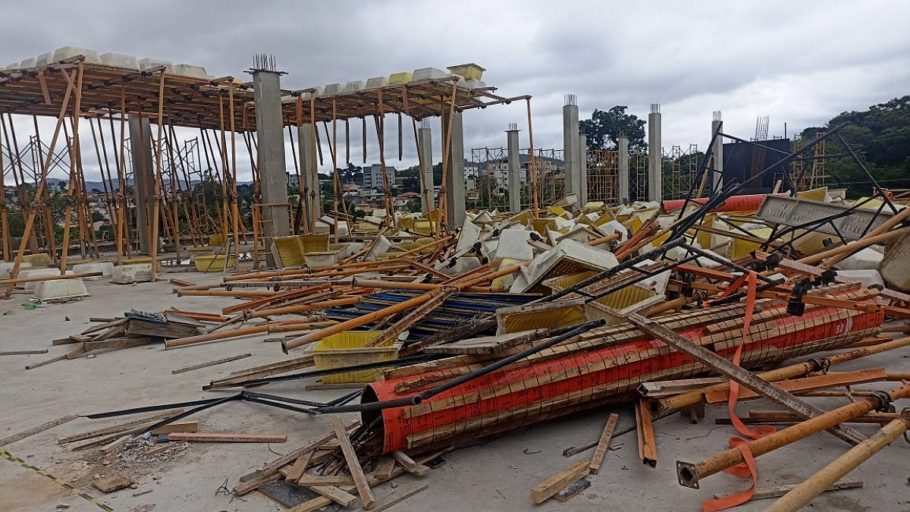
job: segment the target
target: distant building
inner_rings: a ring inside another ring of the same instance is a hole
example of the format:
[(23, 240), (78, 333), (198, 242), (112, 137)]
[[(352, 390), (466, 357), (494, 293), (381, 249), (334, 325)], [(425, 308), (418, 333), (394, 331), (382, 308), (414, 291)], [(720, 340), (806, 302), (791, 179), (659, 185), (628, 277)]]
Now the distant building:
[[(373, 164), (369, 167), (365, 167), (363, 170), (363, 187), (367, 189), (375, 189), (382, 190), (384, 186), (382, 174), (382, 168), (380, 164)], [(390, 187), (395, 184), (396, 174), (396, 168), (393, 166), (386, 166), (386, 170), (388, 177)]]

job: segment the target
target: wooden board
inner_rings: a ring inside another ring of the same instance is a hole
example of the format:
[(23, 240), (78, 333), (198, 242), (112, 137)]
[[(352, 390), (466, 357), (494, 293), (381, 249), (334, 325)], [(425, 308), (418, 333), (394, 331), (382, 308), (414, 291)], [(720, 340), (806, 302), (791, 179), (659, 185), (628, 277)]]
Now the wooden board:
[(16, 433), (0, 440), (0, 447), (4, 446), (37, 434), (49, 429), (71, 421), (79, 417), (75, 415), (70, 415), (58, 418), (24, 431)]
[(592, 474), (597, 474), (603, 462), (616, 426), (618, 422), (619, 416), (617, 413), (611, 413), (609, 417), (595, 451), (589, 464), (589, 469)]
[(343, 422), (336, 416), (331, 417), (333, 430), (339, 443), (361, 499), (364, 508), (369, 509), (375, 504), (375, 500), (373, 496), (362, 469), (352, 446)]
[(284, 435), (256, 434), (224, 433), (190, 432), (184, 433), (178, 431), (177, 433), (167, 434), (164, 440), (169, 441), (204, 442), (250, 443), (285, 443), (288, 437)]
[(473, 338), (462, 340), (449, 344), (433, 346), (425, 349), (425, 353), (438, 354), (463, 355), (492, 354), (499, 353), (515, 346), (541, 338), (546, 333), (546, 329), (538, 329), (505, 334)]
[(358, 500), (357, 496), (348, 493), (337, 487), (329, 486), (309, 486), (308, 488), (320, 495), (330, 499), (343, 507), (347, 507), (353, 504)]
[(531, 488), (531, 498), (535, 504), (541, 504), (561, 491), (575, 481), (587, 475), (589, 470), (589, 460), (582, 460), (575, 463), (566, 469), (556, 474)]

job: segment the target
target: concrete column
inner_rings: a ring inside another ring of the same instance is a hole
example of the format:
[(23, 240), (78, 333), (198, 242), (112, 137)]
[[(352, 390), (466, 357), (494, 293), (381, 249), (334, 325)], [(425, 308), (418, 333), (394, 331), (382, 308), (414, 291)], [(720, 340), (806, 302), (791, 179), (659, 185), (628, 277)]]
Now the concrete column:
[(564, 140), (563, 151), (565, 175), (565, 194), (578, 193), (580, 179), (579, 175), (578, 156), (579, 135), (577, 97), (573, 94), (567, 94), (565, 100), (565, 104), (563, 108), (563, 132)]
[(418, 130), (417, 134), (420, 151), (420, 171), (422, 174), (422, 181), (421, 200), (422, 211), (429, 214), (435, 207), (434, 188), (432, 140), (432, 131), (428, 123), (421, 122), (421, 126)]
[(661, 134), (661, 115), (659, 109), (659, 104), (652, 104), (648, 122), (649, 165), (648, 168), (648, 200), (658, 202), (662, 201), (662, 157)]
[[(464, 141), (463, 136), (462, 112), (455, 112), (452, 121), (452, 133), (450, 147), (447, 176), (444, 185), (446, 189), (446, 206), (448, 225), (450, 229), (461, 227), (464, 223), (466, 206), (465, 197)], [(442, 117), (442, 124), (444, 128), (448, 127), (448, 113)], [(447, 138), (447, 134), (443, 132), (443, 141)]]
[(579, 180), (578, 203), (579, 208), (582, 208), (588, 201), (588, 189), (587, 166), (587, 136), (583, 133), (579, 132), (578, 155)]
[(618, 142), (618, 166), (617, 189), (615, 193), (616, 200), (620, 203), (627, 203), (630, 199), (630, 165), (629, 140), (625, 135), (621, 135)]
[(148, 118), (129, 116), (128, 120), (132, 169), (134, 173), (134, 183), (137, 217), (136, 225), (140, 251), (147, 254), (149, 250), (149, 228), (148, 224), (154, 202), (155, 185), (151, 138), (151, 127)]
[(515, 213), (521, 211), (521, 168), (519, 148), (519, 133), (516, 123), (511, 123), (507, 132), (508, 183), (509, 203), (509, 211)]
[[(720, 190), (723, 186), (724, 157), (723, 154), (723, 137), (718, 136), (714, 143), (713, 148), (712, 165), (711, 167), (714, 172), (711, 173), (714, 191)], [(711, 136), (719, 129), (722, 131), (721, 111), (714, 111), (711, 126)]]
[[(307, 218), (312, 224), (321, 216), (322, 200), (321, 192), (318, 181), (318, 170), (313, 125), (309, 124), (303, 124), (298, 135), (299, 147), (303, 158), (302, 177), (306, 183), (307, 191), (308, 211), (306, 212)], [(301, 184), (301, 190), (304, 188)]]
[(272, 241), (275, 237), (291, 235), (288, 211), (287, 180), (281, 104), (280, 73), (271, 69), (256, 69), (253, 73), (254, 97), (258, 143), (257, 162), (260, 178), (263, 207), (262, 212), (263, 233), (268, 265), (274, 267), (276, 263), (271, 253)]

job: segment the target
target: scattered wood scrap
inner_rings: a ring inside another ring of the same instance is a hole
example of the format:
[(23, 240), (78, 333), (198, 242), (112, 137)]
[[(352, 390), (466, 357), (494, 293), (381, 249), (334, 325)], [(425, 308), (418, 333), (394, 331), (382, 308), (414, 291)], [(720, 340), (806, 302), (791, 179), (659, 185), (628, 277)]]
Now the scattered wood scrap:
[(164, 434), (158, 440), (164, 442), (176, 441), (193, 442), (236, 443), (283, 443), (287, 441), (287, 436), (283, 435), (258, 434), (221, 433), (201, 432), (175, 432)]
[(105, 493), (110, 493), (125, 488), (130, 487), (135, 481), (130, 477), (121, 473), (113, 473), (113, 474), (92, 479), (92, 485), (99, 490)]
[(171, 371), (172, 374), (176, 374), (183, 373), (195, 370), (243, 359), (252, 356), (251, 352), (221, 359), (206, 362), (177, 369)]

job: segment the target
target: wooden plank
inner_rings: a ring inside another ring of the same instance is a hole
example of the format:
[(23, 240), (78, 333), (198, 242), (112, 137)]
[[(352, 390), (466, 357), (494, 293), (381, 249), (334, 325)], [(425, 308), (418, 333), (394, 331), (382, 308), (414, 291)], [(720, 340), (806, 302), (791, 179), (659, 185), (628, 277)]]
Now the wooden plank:
[(147, 423), (181, 414), (185, 410), (181, 409), (176, 409), (145, 416), (141, 418), (103, 428), (92, 430), (63, 437), (58, 440), (58, 444), (64, 444), (123, 431), (139, 427)]
[(587, 475), (589, 470), (588, 465), (590, 461), (582, 460), (573, 464), (566, 469), (557, 473), (540, 483), (531, 488), (531, 498), (535, 504), (541, 504), (558, 493), (572, 483), (577, 480)]
[(304, 486), (327, 486), (350, 485), (355, 485), (354, 478), (350, 475), (313, 475), (304, 473), (298, 478), (297, 483)]
[(320, 495), (326, 497), (344, 507), (350, 506), (358, 500), (357, 496), (348, 493), (337, 487), (329, 486), (309, 486), (307, 487)]
[(85, 342), (83, 345), (86, 351), (89, 351), (105, 349), (119, 349), (128, 348), (145, 345), (153, 342), (154, 340), (150, 337), (126, 337), (122, 338), (112, 338), (104, 340)]
[[(334, 432), (330, 432), (316, 439), (315, 439), (267, 464), (261, 469), (257, 471), (257, 477), (266, 474), (275, 473), (282, 467), (296, 460), (300, 455), (314, 450), (335, 437)], [(349, 430), (353, 428), (357, 428), (361, 423), (355, 420), (347, 424), (345, 428)]]
[(25, 370), (30, 370), (56, 362), (62, 361), (67, 359), (67, 355), (60, 356), (45, 360), (30, 364), (25, 366)]
[(397, 449), (393, 454), (394, 459), (408, 472), (417, 476), (422, 476), (429, 472), (431, 468), (416, 462), (404, 452)]
[(44, 354), (48, 353), (48, 349), (42, 349), (40, 350), (24, 350), (4, 351), (0, 351), (0, 356), (30, 355)]
[(618, 413), (611, 413), (608, 419), (592, 458), (589, 464), (589, 469), (592, 474), (597, 474), (602, 465), (619, 418)]
[(0, 447), (7, 445), (12, 443), (32, 436), (52, 428), (63, 424), (80, 417), (76, 415), (69, 415), (60, 417), (24, 431), (13, 434), (2, 439), (0, 439)]
[(224, 433), (197, 432), (179, 432), (167, 434), (162, 441), (210, 442), (241, 443), (285, 443), (288, 437), (284, 435), (260, 434)]
[(333, 430), (338, 440), (356, 487), (364, 508), (369, 510), (375, 504), (375, 500), (373, 496), (362, 469), (352, 446), (346, 430), (341, 420), (335, 416), (331, 417)]
[[(786, 494), (799, 484), (787, 484), (755, 489), (754, 493), (750, 500), (756, 500), (776, 498), (780, 497)], [(828, 492), (842, 490), (864, 488), (864, 481), (848, 481), (846, 482), (839, 482), (827, 488), (822, 492)], [(721, 495), (715, 495), (715, 499), (721, 498)]]
[(271, 474), (260, 476), (256, 476), (248, 480), (238, 483), (233, 489), (233, 493), (238, 496), (241, 496), (250, 492), (264, 485), (282, 479), (281, 475), (277, 473), (271, 473)]
[(384, 454), (379, 460), (373, 473), (375, 478), (380, 479), (386, 479), (390, 478), (393, 470), (394, 470), (396, 462), (395, 458)]
[(172, 370), (171, 374), (177, 374), (226, 363), (246, 358), (252, 356), (251, 352), (221, 359), (210, 361), (173, 370)]
[(163, 425), (149, 432), (153, 435), (156, 435), (180, 432), (198, 432), (199, 421), (183, 421), (181, 422), (176, 422)]
[(284, 476), (288, 481), (297, 482), (303, 475), (313, 457), (315, 450), (311, 450), (299, 456), (289, 470)]

